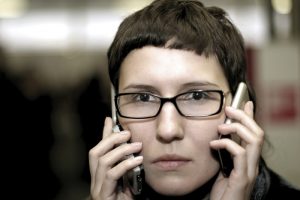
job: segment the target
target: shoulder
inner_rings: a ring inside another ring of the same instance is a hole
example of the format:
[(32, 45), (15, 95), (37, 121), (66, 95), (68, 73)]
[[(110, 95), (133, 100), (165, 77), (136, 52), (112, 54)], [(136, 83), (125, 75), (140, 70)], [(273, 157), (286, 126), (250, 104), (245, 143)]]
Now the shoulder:
[(266, 199), (293, 199), (297, 198), (296, 199), (300, 198), (300, 189), (292, 185), (277, 173), (270, 169), (269, 168), (270, 181), (270, 185), (269, 190), (266, 196)]
[(288, 199), (300, 199), (300, 189), (296, 187), (291, 184), (280, 175), (266, 165), (265, 161), (261, 158), (259, 166), (259, 174), (256, 180), (251, 197), (251, 200), (267, 200)]

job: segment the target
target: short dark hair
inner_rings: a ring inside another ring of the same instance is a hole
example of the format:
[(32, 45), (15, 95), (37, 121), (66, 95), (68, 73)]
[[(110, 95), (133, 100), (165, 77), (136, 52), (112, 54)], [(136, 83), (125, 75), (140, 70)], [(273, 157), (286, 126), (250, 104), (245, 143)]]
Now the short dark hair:
[(119, 27), (115, 37), (107, 53), (110, 79), (116, 89), (118, 89), (118, 83), (120, 66), (125, 57), (133, 50), (149, 45), (159, 47), (192, 51), (199, 55), (212, 56), (216, 56), (221, 66), (228, 81), (231, 93), (234, 93), (240, 80), (246, 82), (250, 90), (250, 98), (254, 103), (255, 109), (255, 95), (247, 79), (246, 73), (247, 69), (246, 55), (243, 38), (238, 30), (230, 20), (223, 9), (216, 7), (207, 7), (202, 3), (196, 0), (155, 0), (149, 5), (125, 18)]

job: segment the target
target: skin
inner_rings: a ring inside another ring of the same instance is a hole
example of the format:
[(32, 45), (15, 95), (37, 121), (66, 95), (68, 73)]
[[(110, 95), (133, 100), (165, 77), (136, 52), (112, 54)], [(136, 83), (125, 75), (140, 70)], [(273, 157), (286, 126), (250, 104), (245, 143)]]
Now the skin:
[[(128, 188), (116, 192), (117, 181), (128, 170), (143, 163), (145, 172), (145, 180), (155, 191), (163, 195), (178, 196), (187, 194), (200, 187), (218, 173), (220, 173), (211, 191), (211, 199), (248, 199), (258, 172), (258, 162), (263, 142), (263, 132), (253, 119), (253, 102), (247, 102), (243, 111), (224, 107), (221, 113), (212, 117), (194, 119), (181, 116), (173, 104), (168, 102), (163, 107), (159, 115), (155, 118), (144, 120), (136, 120), (119, 118), (121, 125), (126, 131), (120, 133), (112, 133), (112, 122), (110, 118), (106, 118), (103, 134), (103, 139), (89, 152), (90, 168), (92, 180), (91, 185), (91, 199), (134, 199)], [(119, 92), (149, 92), (164, 97), (172, 97), (180, 93), (198, 89), (219, 89), (226, 93), (225, 105), (230, 105), (231, 97), (227, 80), (218, 61), (215, 56), (201, 56), (189, 51), (160, 48), (147, 46), (129, 53), (121, 65), (119, 88)], [(233, 155), (234, 163), (234, 168), (229, 178), (224, 178), (219, 171), (219, 164), (210, 151), (225, 147)], [(237, 134), (242, 140), (241, 146), (230, 139), (218, 140), (218, 133), (225, 135), (231, 133)], [(225, 114), (238, 122), (229, 125), (224, 125)], [(123, 160), (124, 156), (132, 153), (140, 153), (137, 157)], [(121, 145), (115, 148), (115, 145), (130, 141), (130, 144)]]

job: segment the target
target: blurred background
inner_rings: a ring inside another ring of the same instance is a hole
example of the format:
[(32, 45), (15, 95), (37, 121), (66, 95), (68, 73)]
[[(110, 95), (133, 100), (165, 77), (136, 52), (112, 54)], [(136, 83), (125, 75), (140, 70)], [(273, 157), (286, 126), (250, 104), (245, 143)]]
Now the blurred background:
[[(151, 0), (37, 0), (0, 0), (0, 112), (1, 156), (1, 173), (2, 191), (14, 199), (27, 197), (31, 199), (78, 200), (85, 198), (89, 193), (88, 151), (98, 142), (101, 136), (104, 117), (110, 115), (110, 104), (109, 81), (107, 70), (106, 51), (116, 32), (118, 26), (124, 17), (150, 3)], [(300, 122), (300, 0), (203, 0), (203, 4), (223, 7), (244, 36), (247, 50), (249, 69), (249, 77), (256, 89), (258, 102), (257, 117), (259, 124), (264, 128), (268, 139), (263, 152), (264, 157), (272, 168), (292, 183), (300, 188)]]

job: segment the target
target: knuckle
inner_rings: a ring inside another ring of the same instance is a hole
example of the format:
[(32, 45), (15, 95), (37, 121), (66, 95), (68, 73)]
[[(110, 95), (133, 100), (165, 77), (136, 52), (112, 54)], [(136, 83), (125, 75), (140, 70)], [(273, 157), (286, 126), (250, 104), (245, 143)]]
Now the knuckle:
[(129, 158), (124, 161), (124, 165), (126, 169), (130, 169), (132, 166), (132, 158)]
[(88, 154), (90, 158), (94, 158), (97, 157), (97, 152), (95, 148), (93, 148), (89, 150)]
[(262, 146), (264, 142), (264, 131), (260, 130), (257, 134), (256, 141), (255, 142), (260, 146)]
[(107, 164), (106, 165), (107, 161), (105, 158), (101, 157), (98, 159), (98, 162), (99, 166), (106, 166)]
[(259, 137), (255, 137), (254, 139), (253, 137), (253, 144), (258, 145), (256, 146), (261, 146), (263, 144), (263, 140), (260, 138)]
[(260, 138), (262, 139), (259, 139), (258, 144), (259, 146), (263, 146), (264, 142), (264, 138)]
[(99, 193), (94, 191), (89, 192), (91, 193), (90, 196), (91, 197), (87, 200), (95, 200), (99, 199), (98, 196), (99, 198)]
[(242, 157), (243, 155), (243, 157), (246, 156), (247, 152), (245, 149), (241, 148), (237, 153), (237, 155)]
[(106, 175), (106, 179), (109, 180), (117, 180), (117, 175), (116, 177), (115, 172), (114, 174), (112, 170), (111, 170), (107, 172)]
[(259, 129), (258, 134), (259, 136), (263, 138), (265, 134), (263, 130), (261, 129)]
[(125, 143), (121, 144), (118, 148), (123, 152), (123, 156), (125, 156), (131, 153), (132, 153), (132, 149), (130, 145), (131, 144)]

